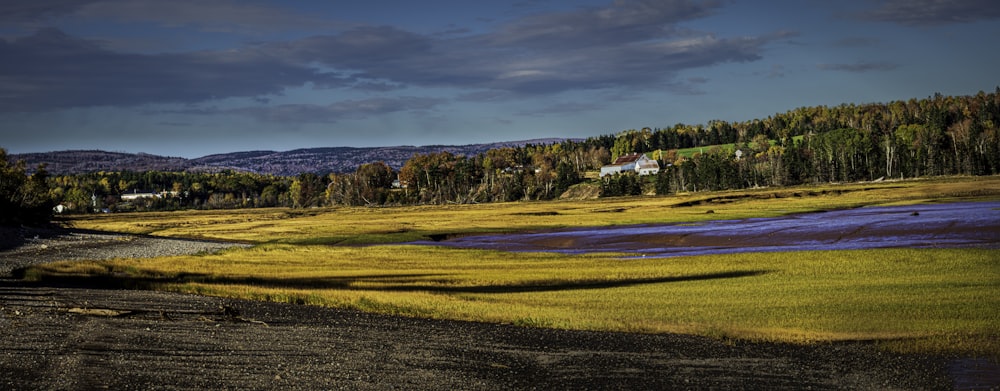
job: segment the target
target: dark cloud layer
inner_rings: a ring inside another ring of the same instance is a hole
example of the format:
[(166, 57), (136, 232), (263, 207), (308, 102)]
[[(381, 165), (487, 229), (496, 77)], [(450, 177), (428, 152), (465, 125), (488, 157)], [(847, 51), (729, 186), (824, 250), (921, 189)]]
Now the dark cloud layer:
[[(231, 97), (257, 98), (308, 84), (317, 88), (352, 88), (371, 92), (397, 90), (412, 87), (455, 88), (464, 90), (470, 95), (510, 96), (528, 94), (550, 94), (574, 90), (670, 88), (678, 71), (728, 62), (758, 61), (765, 45), (793, 34), (786, 33), (723, 39), (710, 33), (685, 30), (679, 24), (712, 14), (719, 5), (715, 2), (619, 0), (606, 7), (535, 15), (507, 22), (488, 34), (453, 36), (424, 35), (388, 26), (357, 26), (337, 33), (281, 42), (258, 43), (233, 50), (150, 55), (109, 51), (98, 42), (75, 38), (55, 29), (42, 29), (31, 35), (0, 42), (0, 57), (7, 59), (0, 66), (0, 111), (39, 111), (76, 107), (137, 105), (151, 103), (195, 103)], [(325, 106), (295, 105), (247, 110), (243, 113), (262, 118), (295, 118), (284, 113), (300, 112), (302, 117), (328, 121), (343, 117), (337, 105), (349, 106), (361, 100)], [(23, 18), (52, 14), (101, 10), (105, 3), (86, 4), (84, 9), (70, 2), (48, 1), (49, 8), (26, 8), (17, 12)], [(252, 8), (241, 16), (251, 22), (260, 16), (258, 8)], [(208, 9), (213, 11), (230, 4), (223, 0)], [(175, 13), (161, 19), (183, 18)], [(114, 11), (126, 14), (135, 7)], [(416, 102), (411, 97), (396, 102)]]
[(22, 23), (27, 23), (36, 22), (50, 18), (73, 13), (90, 3), (97, 1), (73, 0), (37, 0), (29, 2), (12, 1), (6, 2), (0, 2), (0, 21)]
[(285, 11), (278, 8), (258, 5), (248, 1), (232, 0), (172, 0), (168, 1), (154, 0), (32, 0), (28, 1), (8, 1), (0, 3), (0, 21), (32, 24), (63, 16), (100, 20), (115, 20), (127, 22), (147, 22), (170, 27), (194, 27), (207, 31), (221, 31), (253, 34), (257, 32), (292, 29), (332, 27), (335, 23)]
[(232, 97), (249, 97), (282, 92), (285, 88), (303, 85), (308, 81), (332, 86), (342, 82), (339, 77), (262, 53), (244, 50), (153, 55), (116, 53), (102, 49), (98, 43), (74, 38), (54, 29), (43, 29), (33, 35), (10, 41), (0, 41), (0, 58), (7, 59), (0, 63), (0, 110), (11, 112), (98, 106), (130, 106), (151, 103), (185, 103)]
[(891, 22), (911, 26), (932, 26), (959, 23), (966, 23), (1000, 18), (1000, 2), (992, 0), (885, 0), (878, 8), (861, 14), (861, 18), (877, 21)]
[(295, 42), (263, 45), (256, 49), (305, 63), (318, 63), (347, 72), (360, 79), (385, 80), (406, 85), (484, 89), (536, 94), (554, 93), (577, 89), (653, 86), (671, 79), (677, 71), (731, 61), (751, 61), (759, 59), (763, 46), (782, 35), (733, 39), (722, 39), (709, 34), (692, 34), (681, 37), (664, 36), (657, 39), (647, 36), (637, 40), (632, 37), (603, 37), (604, 42), (584, 46), (563, 44), (564, 36), (557, 35), (546, 40), (538, 36), (534, 45), (507, 44), (503, 33), (455, 39), (438, 40), (388, 27), (363, 27), (334, 36), (317, 36)]

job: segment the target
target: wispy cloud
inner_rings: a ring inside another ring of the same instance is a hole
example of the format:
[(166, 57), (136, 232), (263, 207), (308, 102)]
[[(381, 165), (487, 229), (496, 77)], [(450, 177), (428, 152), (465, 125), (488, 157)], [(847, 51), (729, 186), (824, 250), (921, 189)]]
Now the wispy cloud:
[(831, 44), (835, 47), (846, 48), (851, 48), (868, 47), (877, 45), (881, 42), (879, 39), (871, 37), (847, 37), (836, 40)]
[(543, 116), (553, 114), (560, 114), (586, 112), (601, 110), (602, 106), (596, 103), (566, 102), (557, 103), (534, 109), (523, 111), (519, 113), (520, 115), (533, 116)]
[(993, 0), (886, 0), (881, 2), (879, 7), (860, 13), (859, 17), (866, 20), (889, 22), (910, 26), (933, 26), (958, 23), (967, 23), (1000, 18), (1000, 2)]
[(847, 64), (841, 63), (835, 63), (831, 64), (827, 63), (817, 65), (817, 68), (823, 70), (836, 71), (853, 72), (858, 73), (876, 71), (889, 71), (899, 68), (898, 64), (887, 62), (858, 62), (856, 63)]
[(530, 16), (513, 21), (503, 26), (495, 33), (486, 38), (495, 45), (504, 46), (513, 44), (538, 48), (562, 50), (574, 48), (611, 45), (629, 42), (639, 42), (654, 39), (660, 39), (679, 34), (678, 23), (706, 17), (722, 6), (719, 2), (711, 1), (700, 2), (685, 0), (660, 1), (650, 0), (619, 0), (607, 7), (591, 8), (569, 12), (548, 13)]
[(370, 117), (408, 111), (427, 111), (447, 101), (439, 98), (419, 97), (399, 97), (397, 98), (375, 98), (360, 100), (346, 100), (327, 105), (303, 104), (289, 104), (266, 107), (250, 107), (220, 111), (232, 114), (248, 115), (262, 121), (288, 123), (331, 123), (351, 119), (364, 119)]
[(756, 71), (751, 74), (758, 76), (762, 76), (768, 79), (774, 79), (781, 78), (785, 77), (788, 71), (784, 65), (780, 64), (773, 64), (766, 70)]
[(785, 32), (753, 37), (721, 38), (711, 33), (689, 31), (677, 28), (677, 23), (709, 15), (716, 5), (683, 1), (662, 2), (618, 1), (609, 7), (536, 15), (512, 21), (489, 33), (450, 39), (421, 35), (390, 27), (360, 27), (335, 35), (316, 36), (296, 41), (261, 45), (256, 49), (303, 62), (321, 63), (330, 68), (358, 71), (357, 76), (375, 80), (387, 80), (404, 85), (498, 90), (526, 94), (544, 94), (575, 90), (614, 88), (653, 88), (670, 83), (678, 71), (728, 62), (742, 62), (759, 60), (766, 44), (795, 35)]

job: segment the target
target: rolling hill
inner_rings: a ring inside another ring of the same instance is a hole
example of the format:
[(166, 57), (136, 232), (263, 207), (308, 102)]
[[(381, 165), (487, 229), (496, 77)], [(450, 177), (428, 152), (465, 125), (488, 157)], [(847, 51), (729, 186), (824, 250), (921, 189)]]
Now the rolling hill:
[(161, 156), (143, 153), (110, 152), (97, 150), (73, 150), (9, 155), (11, 160), (24, 160), (30, 171), (44, 163), (50, 173), (58, 175), (105, 171), (214, 171), (231, 170), (287, 176), (310, 172), (315, 173), (342, 173), (355, 171), (361, 164), (382, 161), (397, 170), (414, 155), (446, 151), (458, 155), (473, 156), (491, 149), (532, 144), (548, 144), (561, 142), (565, 139), (549, 138), (519, 141), (461, 145), (397, 146), (385, 147), (333, 147), (298, 149), (287, 151), (245, 151), (210, 155), (192, 159)]

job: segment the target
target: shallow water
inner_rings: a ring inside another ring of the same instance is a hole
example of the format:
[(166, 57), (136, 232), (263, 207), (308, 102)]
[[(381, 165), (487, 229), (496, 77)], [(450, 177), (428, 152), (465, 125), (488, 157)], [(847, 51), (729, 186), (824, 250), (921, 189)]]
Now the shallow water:
[(530, 251), (574, 253), (620, 252), (633, 254), (637, 257), (661, 257), (728, 253), (815, 250), (838, 250), (901, 247), (920, 248), (943, 248), (966, 247), (1000, 248), (1000, 201), (872, 207), (793, 215), (783, 217), (709, 221), (693, 224), (672, 224), (599, 227), (512, 234), (467, 236), (435, 242), (415, 242), (421, 244), (514, 251)]

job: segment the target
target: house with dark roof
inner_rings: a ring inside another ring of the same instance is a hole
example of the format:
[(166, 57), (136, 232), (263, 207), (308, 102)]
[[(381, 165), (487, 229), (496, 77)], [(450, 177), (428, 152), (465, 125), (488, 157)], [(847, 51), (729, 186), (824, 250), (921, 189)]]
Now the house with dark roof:
[(639, 175), (654, 175), (658, 173), (660, 168), (657, 161), (649, 158), (644, 154), (634, 153), (621, 156), (616, 159), (614, 163), (601, 167), (600, 177), (628, 172), (634, 172)]

